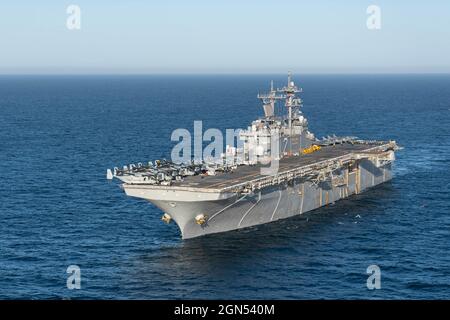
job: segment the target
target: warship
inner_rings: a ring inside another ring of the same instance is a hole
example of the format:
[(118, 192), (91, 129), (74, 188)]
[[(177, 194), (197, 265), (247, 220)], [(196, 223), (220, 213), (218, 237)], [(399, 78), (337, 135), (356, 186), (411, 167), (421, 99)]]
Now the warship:
[[(399, 148), (395, 141), (362, 140), (352, 136), (340, 137), (333, 135), (318, 139), (308, 129), (308, 121), (301, 110), (302, 100), (297, 95), (303, 91), (294, 82), (289, 72), (286, 86), (275, 89), (272, 81), (269, 93), (258, 95), (263, 107), (264, 115), (251, 123), (247, 129), (239, 132), (241, 147), (227, 146), (225, 151), (213, 160), (191, 161), (180, 163), (164, 160), (126, 165), (121, 168), (107, 169), (107, 179), (119, 179), (126, 195), (147, 200), (162, 210), (162, 220), (168, 224), (173, 220), (178, 226), (184, 239), (249, 227), (295, 216), (335, 202), (341, 199), (357, 194), (391, 179), (395, 153)], [(280, 103), (284, 113), (277, 112)]]

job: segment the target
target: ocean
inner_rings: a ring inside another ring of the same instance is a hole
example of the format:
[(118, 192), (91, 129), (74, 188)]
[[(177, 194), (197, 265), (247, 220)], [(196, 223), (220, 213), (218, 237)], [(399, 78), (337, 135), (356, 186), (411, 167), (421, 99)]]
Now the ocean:
[[(203, 120), (203, 128), (244, 128), (264, 111), (255, 95), (269, 88), (272, 78), (279, 87), (285, 83), (285, 74), (275, 75), (196, 75), (112, 76), (0, 76), (0, 299), (450, 299), (450, 75), (294, 75), (297, 84), (303, 87), (304, 115), (309, 119), (310, 129), (318, 137), (330, 134), (357, 136), (364, 139), (392, 139), (405, 148), (397, 153), (393, 180), (361, 194), (300, 216), (256, 227), (183, 241), (175, 224), (166, 225), (160, 219), (162, 213), (150, 203), (125, 196), (118, 183), (106, 180), (106, 168), (168, 157), (175, 143), (170, 140), (171, 132), (179, 127), (192, 130), (194, 120)], [(381, 269), (381, 289), (367, 289), (367, 267), (375, 264)], [(78, 265), (81, 271), (81, 288), (70, 290), (67, 285), (68, 265)]]

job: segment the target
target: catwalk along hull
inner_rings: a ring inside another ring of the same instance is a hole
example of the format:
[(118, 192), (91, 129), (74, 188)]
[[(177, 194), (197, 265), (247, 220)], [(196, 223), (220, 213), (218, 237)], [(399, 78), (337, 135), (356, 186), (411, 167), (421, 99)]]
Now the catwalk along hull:
[[(339, 169), (340, 173), (339, 179), (332, 177), (319, 182), (306, 179), (301, 177), (290, 180), (284, 183), (272, 185), (247, 193), (209, 192), (210, 190), (177, 191), (167, 190), (163, 192), (136, 185), (123, 185), (127, 195), (146, 199), (168, 214), (179, 225), (183, 239), (192, 238), (208, 234), (223, 232), (253, 226), (287, 218), (307, 212), (359, 193), (367, 189), (392, 179), (392, 162), (381, 165), (372, 159), (362, 159), (350, 166), (345, 166)], [(207, 218), (204, 224), (198, 224), (195, 218), (200, 214)]]

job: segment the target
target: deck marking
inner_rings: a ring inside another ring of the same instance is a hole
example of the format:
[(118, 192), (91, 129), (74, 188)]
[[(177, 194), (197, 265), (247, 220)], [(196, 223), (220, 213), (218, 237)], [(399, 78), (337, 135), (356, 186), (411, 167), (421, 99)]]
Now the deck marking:
[(282, 192), (280, 188), (279, 193), (279, 198), (275, 208), (272, 214), (270, 221), (272, 221), (274, 217), (275, 214), (280, 202), (282, 196)]
[(249, 194), (247, 194), (243, 196), (234, 202), (218, 211), (218, 212), (215, 213), (207, 220), (210, 221), (216, 216), (230, 207), (244, 199)]
[(261, 192), (260, 192), (258, 200), (247, 210), (243, 216), (238, 224), (238, 226), (239, 228), (244, 219), (255, 206), (260, 202), (261, 198)]
[(304, 195), (304, 188), (305, 190), (304, 186), (304, 182), (302, 185), (302, 196), (300, 210), (300, 214), (304, 213), (303, 212)]

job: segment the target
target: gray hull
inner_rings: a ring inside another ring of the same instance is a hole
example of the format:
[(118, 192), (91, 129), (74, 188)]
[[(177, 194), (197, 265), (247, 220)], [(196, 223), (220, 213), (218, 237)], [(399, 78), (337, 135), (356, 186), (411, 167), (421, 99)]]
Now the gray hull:
[[(233, 194), (218, 200), (181, 201), (174, 199), (167, 200), (161, 199), (147, 199), (165, 212), (169, 214), (178, 225), (184, 239), (192, 238), (208, 234), (223, 232), (253, 226), (287, 218), (304, 213), (348, 197), (389, 180), (392, 178), (392, 166), (391, 162), (378, 168), (371, 160), (361, 160), (356, 168), (351, 171), (347, 168), (343, 169), (343, 181), (336, 181), (332, 179), (315, 184), (314, 182), (299, 178), (286, 183), (267, 187), (252, 193), (244, 194)], [(200, 213), (204, 214), (207, 219), (205, 223), (201, 225), (197, 224), (195, 218)], [(142, 193), (139, 197), (146, 198)]]

